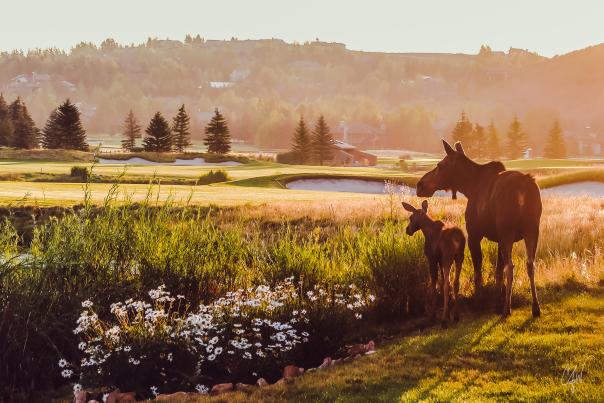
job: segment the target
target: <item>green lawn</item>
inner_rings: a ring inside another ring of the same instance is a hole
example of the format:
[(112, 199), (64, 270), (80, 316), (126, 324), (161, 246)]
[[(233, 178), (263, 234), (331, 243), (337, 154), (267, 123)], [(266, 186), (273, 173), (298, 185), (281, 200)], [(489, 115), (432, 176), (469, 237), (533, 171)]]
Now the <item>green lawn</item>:
[(439, 401), (480, 402), (503, 401), (576, 401), (589, 402), (604, 401), (604, 290), (601, 284), (599, 288), (581, 291), (548, 290), (542, 299), (542, 318), (531, 318), (530, 305), (516, 309), (509, 320), (503, 321), (496, 315), (487, 314), (473, 318), (463, 317), (460, 323), (445, 330), (436, 327), (424, 332), (416, 332), (379, 346), (377, 353), (338, 367), (305, 375), (291, 385), (272, 386), (249, 396), (241, 394), (234, 395), (228, 400), (299, 401), (344, 401), (348, 402)]

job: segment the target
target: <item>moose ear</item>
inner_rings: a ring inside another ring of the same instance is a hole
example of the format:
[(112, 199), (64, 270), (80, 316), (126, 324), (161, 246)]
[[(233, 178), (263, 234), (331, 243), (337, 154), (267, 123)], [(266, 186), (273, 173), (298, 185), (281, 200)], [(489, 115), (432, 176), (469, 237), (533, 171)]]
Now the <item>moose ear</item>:
[(443, 143), (444, 149), (447, 155), (451, 155), (455, 154), (455, 151), (447, 141), (443, 139), (442, 141)]
[(455, 149), (457, 152), (465, 155), (464, 149), (463, 148), (461, 142), (459, 142), (459, 141), (455, 143)]
[(428, 209), (428, 201), (426, 200), (425, 199), (422, 203), (422, 210), (425, 212), (423, 213), (427, 213)]
[(411, 205), (405, 202), (402, 202), (402, 204), (405, 210), (412, 213), (416, 212), (416, 208)]

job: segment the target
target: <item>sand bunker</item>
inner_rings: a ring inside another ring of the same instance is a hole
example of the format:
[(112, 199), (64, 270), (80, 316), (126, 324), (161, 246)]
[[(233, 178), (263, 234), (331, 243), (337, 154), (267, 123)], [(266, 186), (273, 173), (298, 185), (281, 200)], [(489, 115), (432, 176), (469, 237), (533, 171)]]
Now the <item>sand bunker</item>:
[(164, 165), (187, 166), (237, 166), (242, 164), (235, 161), (227, 161), (223, 162), (215, 163), (206, 162), (204, 158), (199, 157), (191, 159), (177, 159), (173, 162), (155, 162), (143, 159), (138, 157), (134, 157), (126, 160), (119, 160), (99, 158), (99, 164), (116, 164), (123, 165), (121, 164), (136, 165)]

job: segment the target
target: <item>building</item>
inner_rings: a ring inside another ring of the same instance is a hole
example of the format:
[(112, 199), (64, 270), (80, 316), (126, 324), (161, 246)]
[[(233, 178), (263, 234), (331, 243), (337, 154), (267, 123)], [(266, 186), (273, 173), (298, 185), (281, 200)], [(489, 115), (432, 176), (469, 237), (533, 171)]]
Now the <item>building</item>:
[(331, 162), (335, 165), (348, 166), (375, 166), (377, 163), (377, 156), (359, 150), (352, 145), (339, 140), (334, 140), (334, 145), (336, 149), (334, 156)]

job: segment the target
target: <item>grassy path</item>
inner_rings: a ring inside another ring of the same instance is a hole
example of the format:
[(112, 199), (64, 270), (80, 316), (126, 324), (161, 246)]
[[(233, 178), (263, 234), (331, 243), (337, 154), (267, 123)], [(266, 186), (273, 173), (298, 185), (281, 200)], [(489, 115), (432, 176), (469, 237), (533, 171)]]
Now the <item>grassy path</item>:
[(435, 328), (423, 333), (418, 332), (379, 348), (376, 354), (364, 357), (350, 364), (306, 375), (291, 385), (272, 386), (248, 396), (241, 394), (229, 395), (229, 401), (259, 400), (375, 402), (416, 401), (576, 401), (591, 402), (604, 401), (604, 286), (587, 291), (549, 291), (542, 304), (543, 317), (532, 320), (529, 306), (516, 309), (511, 318), (504, 322), (496, 315), (486, 315), (471, 319), (467, 318), (446, 330)]

